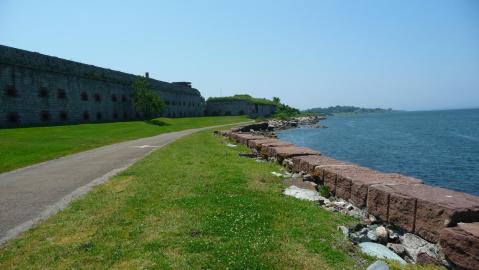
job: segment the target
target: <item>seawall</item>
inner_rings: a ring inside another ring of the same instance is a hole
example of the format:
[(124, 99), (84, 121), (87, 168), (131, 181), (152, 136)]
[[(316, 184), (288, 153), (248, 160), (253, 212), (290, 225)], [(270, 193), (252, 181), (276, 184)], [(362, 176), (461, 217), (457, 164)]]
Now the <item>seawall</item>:
[(223, 135), (247, 146), (265, 158), (277, 161), (293, 172), (303, 172), (311, 175), (320, 186), (327, 186), (333, 196), (349, 202), (385, 223), (405, 233), (415, 234), (431, 243), (440, 246), (448, 262), (452, 265), (465, 269), (479, 269), (479, 197), (463, 193), (424, 184), (422, 180), (393, 173), (384, 173), (354, 164), (327, 157), (314, 150), (304, 147), (299, 147), (287, 142), (247, 131), (265, 127), (257, 124), (256, 125), (233, 129), (223, 132)]

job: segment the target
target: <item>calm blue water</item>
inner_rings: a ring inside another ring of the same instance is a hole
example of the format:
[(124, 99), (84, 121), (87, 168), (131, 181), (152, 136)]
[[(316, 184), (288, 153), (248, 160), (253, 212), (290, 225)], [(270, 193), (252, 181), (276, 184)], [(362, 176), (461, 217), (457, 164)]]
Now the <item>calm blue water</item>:
[(279, 134), (279, 138), (297, 145), (305, 146), (318, 150), (323, 154), (341, 160), (345, 160), (386, 172), (396, 172), (421, 179), (430, 184), (473, 194), (479, 195), (479, 109), (463, 110), (431, 111), (423, 112), (404, 112), (377, 114), (366, 114), (351, 116), (333, 116), (321, 122), (330, 128), (324, 129), (303, 128), (286, 130)]

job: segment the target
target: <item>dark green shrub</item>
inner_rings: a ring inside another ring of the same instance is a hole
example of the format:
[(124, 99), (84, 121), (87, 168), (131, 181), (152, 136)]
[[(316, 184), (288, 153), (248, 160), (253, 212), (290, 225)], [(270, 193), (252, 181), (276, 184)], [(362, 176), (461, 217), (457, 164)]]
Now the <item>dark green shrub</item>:
[(330, 191), (329, 187), (328, 187), (324, 185), (320, 187), (319, 192), (322, 197), (329, 198), (330, 196)]
[(142, 112), (142, 116), (146, 118), (151, 118), (159, 115), (164, 110), (165, 105), (161, 98), (149, 84), (148, 80), (144, 77), (140, 77), (135, 81), (133, 82), (132, 87), (135, 91), (132, 95), (132, 101), (134, 106), (137, 111)]

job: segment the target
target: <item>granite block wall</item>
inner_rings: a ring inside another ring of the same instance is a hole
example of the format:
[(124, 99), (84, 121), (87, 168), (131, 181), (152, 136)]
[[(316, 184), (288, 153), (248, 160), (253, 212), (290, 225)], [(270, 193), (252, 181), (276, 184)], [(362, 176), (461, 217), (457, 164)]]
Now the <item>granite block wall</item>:
[[(40, 54), (0, 45), (0, 127), (8, 127), (32, 125), (45, 125), (49, 124), (131, 120), (140, 118), (141, 114), (134, 110), (130, 97), (133, 91), (131, 85), (138, 76)], [(205, 108), (205, 102), (199, 91), (186, 84), (175, 84), (149, 79), (150, 84), (157, 92), (167, 105), (162, 116), (175, 117), (200, 116), (204, 114)]]
[(254, 104), (241, 100), (236, 101), (212, 102), (207, 102), (205, 114), (208, 115), (248, 115), (252, 117), (263, 116), (268, 116), (274, 113), (276, 108), (274, 105), (260, 104)]

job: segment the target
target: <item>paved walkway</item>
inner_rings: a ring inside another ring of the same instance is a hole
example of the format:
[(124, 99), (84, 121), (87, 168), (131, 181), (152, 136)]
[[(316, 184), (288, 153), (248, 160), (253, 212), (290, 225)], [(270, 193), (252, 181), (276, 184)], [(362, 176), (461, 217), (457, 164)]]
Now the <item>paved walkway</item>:
[(114, 144), (52, 160), (6, 173), (0, 174), (0, 245), (9, 239), (28, 229), (38, 222), (54, 214), (68, 205), (70, 201), (87, 192), (94, 186), (104, 182), (117, 173), (125, 169), (154, 150), (159, 148), (181, 137), (203, 130), (214, 127), (193, 129), (163, 134), (157, 136)]

